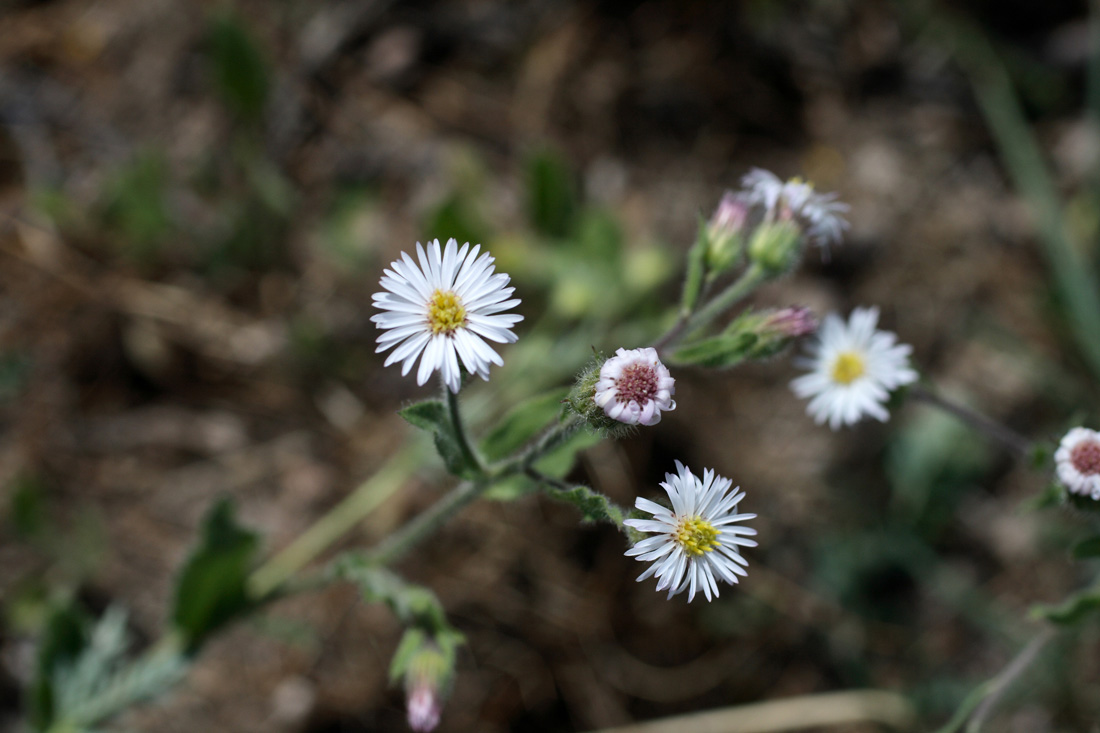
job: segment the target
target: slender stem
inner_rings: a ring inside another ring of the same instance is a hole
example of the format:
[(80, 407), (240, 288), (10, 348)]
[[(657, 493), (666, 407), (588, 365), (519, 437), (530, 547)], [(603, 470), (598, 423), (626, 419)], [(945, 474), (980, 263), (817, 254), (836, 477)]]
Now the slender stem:
[(707, 327), (718, 317), (739, 301), (745, 297), (768, 278), (765, 270), (754, 262), (744, 271), (740, 277), (715, 297), (693, 316), (689, 320), (685, 326), (685, 330), (690, 335), (700, 331)]
[(990, 693), (976, 709), (967, 727), (968, 733), (978, 733), (988, 717), (999, 703), (1011, 686), (1031, 665), (1038, 657), (1040, 653), (1057, 635), (1057, 629), (1048, 626), (1028, 643), (1017, 655), (1007, 667), (991, 681)]
[(331, 546), (399, 488), (413, 473), (420, 462), (422, 452), (418, 444), (412, 443), (387, 461), (377, 472), (285, 548), (253, 572), (248, 581), (249, 597), (259, 600), (272, 593), (298, 571)]
[(402, 557), (410, 550), (428, 537), (450, 517), (469, 504), (496, 482), (485, 477), (477, 480), (464, 482), (455, 487), (429, 508), (404, 525), (400, 530), (388, 537), (378, 545), (363, 554), (365, 562), (382, 566), (389, 565)]
[(446, 383), (441, 380), (442, 389), (450, 420), (461, 451), (468, 464), (478, 467), (479, 472), (484, 472), (484, 464), (470, 443), (461, 416), (456, 393), (451, 391)]
[(1055, 627), (1047, 626), (1024, 647), (1002, 671), (973, 690), (964, 700), (949, 722), (937, 731), (937, 733), (955, 733), (963, 728), (965, 723), (967, 733), (979, 733), (986, 720), (996, 707), (1012, 685), (1030, 666), (1038, 657), (1040, 653), (1057, 635), (1058, 631)]
[(969, 426), (1002, 444), (1020, 457), (1025, 457), (1031, 452), (1031, 443), (1027, 438), (998, 422), (967, 407), (951, 401), (919, 385), (914, 385), (909, 391), (909, 396), (915, 399), (948, 412)]

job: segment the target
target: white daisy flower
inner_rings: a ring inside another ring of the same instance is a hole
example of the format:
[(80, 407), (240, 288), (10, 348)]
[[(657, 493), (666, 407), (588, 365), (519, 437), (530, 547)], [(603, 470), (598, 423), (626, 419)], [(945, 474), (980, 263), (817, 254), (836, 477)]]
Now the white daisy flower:
[(1063, 438), (1055, 454), (1056, 469), (1057, 477), (1069, 492), (1086, 496), (1094, 500), (1100, 500), (1100, 433), (1083, 427), (1077, 427), (1070, 430)]
[(741, 555), (738, 547), (756, 547), (758, 542), (746, 538), (757, 535), (756, 529), (731, 525), (756, 518), (756, 514), (737, 514), (737, 504), (746, 495), (738, 489), (729, 492), (732, 480), (715, 475), (714, 470), (704, 469), (702, 481), (680, 462), (676, 461), (678, 475), (666, 474), (666, 481), (660, 484), (671, 500), (671, 510), (647, 499), (637, 497), (636, 508), (654, 515), (652, 519), (627, 519), (624, 524), (640, 531), (657, 534), (639, 541), (625, 555), (653, 564), (637, 580), (642, 581), (654, 575), (658, 578), (657, 591), (669, 590), (668, 599), (684, 590), (688, 590), (688, 602), (692, 601), (697, 591), (701, 589), (708, 601), (719, 595), (717, 578), (734, 585), (738, 575), (745, 576), (748, 563)]
[(670, 396), (675, 392), (675, 382), (667, 368), (659, 360), (657, 352), (653, 347), (629, 350), (619, 348), (614, 356), (605, 361), (600, 370), (599, 379), (595, 387), (594, 401), (612, 419), (626, 424), (650, 426), (660, 422), (662, 410), (671, 411), (677, 406)]
[(761, 205), (767, 213), (797, 220), (809, 241), (823, 247), (839, 242), (849, 225), (844, 216), (849, 209), (848, 205), (837, 200), (839, 194), (833, 193), (822, 194), (816, 192), (812, 184), (797, 178), (793, 178), (785, 182), (771, 172), (761, 169), (754, 169), (742, 178), (743, 196), (748, 203)]
[(790, 386), (799, 398), (812, 397), (806, 411), (820, 424), (827, 421), (833, 430), (841, 426), (854, 424), (868, 415), (884, 422), (890, 417), (884, 406), (891, 390), (916, 381), (919, 375), (909, 365), (910, 345), (896, 343), (896, 335), (890, 332), (876, 330), (879, 313), (877, 308), (855, 308), (846, 324), (837, 314), (828, 314), (818, 332), (816, 339), (808, 344), (808, 358), (796, 360), (796, 364), (810, 369), (811, 373), (793, 380)]
[(510, 277), (505, 273), (494, 274), (493, 258), (486, 252), (479, 257), (480, 245), (471, 248), (468, 243), (459, 248), (452, 237), (442, 252), (438, 240), (431, 241), (427, 249), (416, 243), (419, 267), (406, 252), (391, 264), (379, 283), (387, 291), (373, 294), (373, 304), (384, 312), (370, 318), (385, 332), (378, 336), (376, 354), (397, 346), (386, 359), (385, 366), (402, 360), (402, 375), (407, 374), (420, 356), (417, 381), (422, 386), (434, 371), (440, 371), (450, 391), (458, 393), (461, 381), (459, 359), (467, 372), (488, 379), (490, 363), (503, 364), (501, 357), (486, 343), (486, 339), (499, 343), (512, 343), (518, 339), (511, 329), (523, 316), (501, 313), (521, 303), (518, 299), (507, 300), (515, 288), (507, 287)]

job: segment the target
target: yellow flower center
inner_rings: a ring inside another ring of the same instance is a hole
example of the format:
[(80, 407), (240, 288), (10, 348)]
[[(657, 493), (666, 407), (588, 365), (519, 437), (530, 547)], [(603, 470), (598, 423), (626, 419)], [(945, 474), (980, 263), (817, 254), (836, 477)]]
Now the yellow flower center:
[(455, 293), (451, 291), (436, 290), (428, 303), (428, 321), (433, 334), (449, 334), (466, 323), (466, 311), (461, 301)]
[(864, 375), (866, 370), (865, 360), (861, 354), (849, 351), (838, 354), (832, 368), (832, 379), (838, 383), (847, 385)]
[(700, 517), (694, 517), (681, 519), (673, 536), (674, 541), (689, 555), (700, 556), (715, 549), (717, 545), (717, 539), (719, 532), (711, 523)]

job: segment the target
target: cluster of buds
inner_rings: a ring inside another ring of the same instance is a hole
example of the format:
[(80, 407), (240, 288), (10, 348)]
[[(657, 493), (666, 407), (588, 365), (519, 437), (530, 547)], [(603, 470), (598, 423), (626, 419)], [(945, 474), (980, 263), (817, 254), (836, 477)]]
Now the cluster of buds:
[(790, 270), (797, 262), (806, 243), (826, 248), (839, 240), (848, 226), (844, 216), (848, 209), (847, 204), (837, 201), (835, 193), (818, 194), (811, 184), (796, 178), (784, 181), (768, 171), (754, 169), (742, 179), (742, 189), (737, 192), (727, 191), (701, 233), (705, 241), (706, 263), (709, 271), (718, 274), (736, 266), (744, 255), (770, 275), (781, 274)]

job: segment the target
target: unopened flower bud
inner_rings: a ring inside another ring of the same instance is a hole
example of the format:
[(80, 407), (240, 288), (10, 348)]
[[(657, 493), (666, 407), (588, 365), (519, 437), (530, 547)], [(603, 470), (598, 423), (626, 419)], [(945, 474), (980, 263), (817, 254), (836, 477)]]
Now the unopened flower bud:
[(675, 382), (653, 348), (627, 350), (620, 347), (612, 358), (606, 360), (601, 356), (580, 375), (565, 403), (592, 427), (610, 433), (613, 437), (623, 435), (636, 425), (648, 426), (657, 424), (661, 418), (661, 412), (675, 409), (675, 403), (672, 399), (675, 389)]
[(434, 730), (440, 721), (441, 711), (441, 702), (435, 689), (430, 684), (417, 684), (411, 690), (407, 691), (407, 717), (409, 726), (414, 732), (423, 733)]
[(749, 203), (731, 191), (727, 190), (705, 228), (706, 244), (706, 262), (710, 272), (722, 272), (734, 266), (740, 258), (744, 247), (744, 229), (750, 207)]
[(444, 700), (449, 695), (454, 675), (456, 645), (462, 643), (461, 636), (456, 633), (438, 633), (431, 635), (418, 628), (410, 628), (405, 634), (394, 656), (390, 669), (391, 680), (403, 679), (406, 696), (408, 724), (412, 730), (421, 733), (434, 730), (440, 720)]
[(816, 318), (810, 309), (799, 306), (792, 306), (772, 311), (762, 323), (760, 327), (762, 333), (773, 334), (778, 337), (790, 339), (812, 334), (817, 331), (818, 323)]
[(804, 242), (801, 229), (794, 220), (784, 219), (779, 221), (761, 224), (752, 235), (748, 250), (749, 256), (753, 263), (761, 267), (771, 276), (780, 275), (790, 270), (797, 262), (801, 254)]
[(795, 338), (813, 333), (817, 327), (816, 320), (809, 309), (801, 307), (790, 307), (781, 309), (760, 311), (747, 311), (732, 322), (723, 333), (731, 342), (741, 347), (740, 359), (764, 359), (776, 355), (793, 342)]

